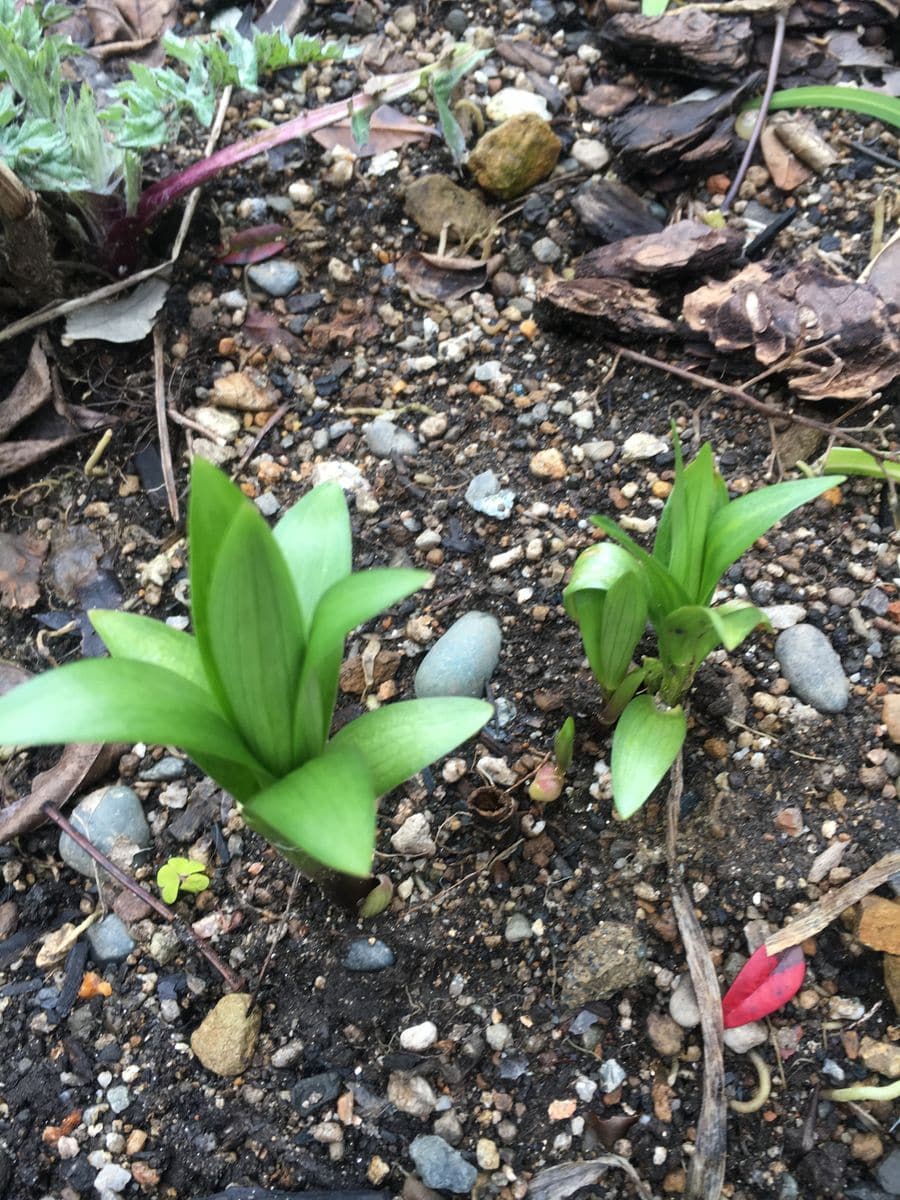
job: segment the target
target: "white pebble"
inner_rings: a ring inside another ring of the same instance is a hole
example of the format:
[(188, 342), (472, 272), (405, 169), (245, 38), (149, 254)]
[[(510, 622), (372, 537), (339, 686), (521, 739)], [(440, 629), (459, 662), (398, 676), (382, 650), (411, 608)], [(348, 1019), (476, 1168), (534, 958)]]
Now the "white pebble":
[(400, 1044), (404, 1050), (419, 1052), (426, 1050), (437, 1041), (437, 1029), (433, 1022), (428, 1020), (404, 1030), (400, 1033)]

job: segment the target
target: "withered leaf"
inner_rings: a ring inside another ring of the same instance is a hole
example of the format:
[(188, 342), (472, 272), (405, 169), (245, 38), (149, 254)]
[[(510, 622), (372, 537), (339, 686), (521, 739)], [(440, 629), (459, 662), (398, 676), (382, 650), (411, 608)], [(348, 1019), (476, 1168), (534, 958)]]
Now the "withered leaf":
[(409, 288), (413, 296), (443, 302), (459, 299), (473, 291), (481, 289), (487, 281), (488, 261), (464, 256), (453, 257), (413, 252), (400, 258), (396, 264), (396, 274)]
[(39, 574), (48, 548), (48, 542), (34, 533), (27, 531), (21, 534), (0, 533), (0, 604), (8, 608), (21, 610), (31, 608), (36, 604), (40, 596)]
[(283, 345), (292, 350), (299, 350), (302, 344), (299, 338), (281, 325), (277, 316), (273, 313), (256, 307), (249, 309), (241, 328), (246, 339), (252, 344)]
[(126, 40), (154, 39), (173, 27), (175, 19), (175, 0), (87, 0), (87, 13), (97, 42), (101, 43)]
[(741, 252), (742, 236), (731, 228), (714, 229), (700, 221), (687, 219), (673, 223), (659, 232), (629, 237), (592, 250), (579, 259), (575, 267), (576, 277), (616, 277), (630, 279), (658, 279), (686, 274), (703, 274), (717, 271), (733, 262)]
[(593, 1133), (599, 1144), (611, 1151), (617, 1140), (626, 1136), (629, 1129), (638, 1119), (637, 1115), (615, 1115), (604, 1118), (599, 1117), (595, 1112), (591, 1111), (586, 1114), (585, 1122), (587, 1129)]
[(527, 41), (499, 38), (495, 44), (495, 50), (505, 61), (517, 66), (534, 71), (543, 76), (550, 76), (559, 70), (559, 59), (536, 47)]
[(369, 138), (364, 146), (357, 146), (353, 136), (350, 121), (346, 119), (312, 133), (312, 138), (327, 150), (339, 146), (353, 153), (359, 158), (367, 158), (408, 144), (426, 141), (436, 132), (433, 126), (423, 124), (389, 105), (383, 105), (372, 114), (369, 126)]
[(373, 301), (369, 298), (355, 300), (348, 297), (341, 301), (338, 311), (330, 322), (325, 322), (309, 327), (306, 331), (310, 345), (318, 351), (333, 345), (343, 348), (371, 342), (381, 332), (381, 323), (373, 312)]
[(103, 779), (110, 771), (127, 747), (121, 744), (78, 744), (65, 747), (60, 758), (55, 765), (34, 777), (29, 795), (0, 810), (0, 846), (45, 822), (43, 807), (48, 801), (61, 809), (75, 792)]
[(659, 313), (660, 297), (621, 278), (582, 278), (573, 280), (554, 280), (542, 288), (538, 297), (541, 315), (551, 323), (558, 321), (564, 316), (566, 326), (571, 327), (573, 318), (583, 318), (591, 331), (621, 335), (658, 336), (674, 333), (674, 325)]
[(638, 13), (618, 12), (605, 22), (600, 35), (604, 47), (629, 62), (706, 81), (731, 81), (748, 65), (753, 38), (750, 20), (743, 17), (723, 17), (711, 14), (694, 7), (671, 10), (658, 17), (647, 17)]
[(766, 166), (775, 186), (784, 192), (791, 192), (811, 177), (811, 172), (796, 156), (783, 141), (773, 126), (767, 125), (761, 133), (760, 146)]
[(0, 403), (0, 439), (4, 438), (24, 420), (49, 400), (51, 395), (51, 380), (46, 356), (38, 340), (33, 343), (26, 368), (5, 400)]

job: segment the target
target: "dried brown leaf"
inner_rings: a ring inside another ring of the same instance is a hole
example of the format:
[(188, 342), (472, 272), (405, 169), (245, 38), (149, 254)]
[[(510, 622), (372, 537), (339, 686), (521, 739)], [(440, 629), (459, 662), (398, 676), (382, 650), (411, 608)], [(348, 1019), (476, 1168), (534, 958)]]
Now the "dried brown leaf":
[(632, 1165), (627, 1159), (615, 1154), (608, 1154), (586, 1161), (559, 1164), (540, 1171), (530, 1181), (528, 1193), (529, 1200), (562, 1200), (586, 1188), (594, 1186), (611, 1166), (621, 1170), (632, 1180), (640, 1200), (652, 1200), (652, 1192), (643, 1182)]
[(9, 433), (50, 399), (52, 391), (49, 369), (46, 356), (38, 340), (33, 343), (26, 368), (5, 400), (0, 403), (0, 440), (6, 438)]
[(458, 299), (484, 286), (487, 280), (488, 261), (463, 256), (456, 258), (412, 252), (399, 259), (396, 264), (397, 275), (409, 288), (413, 295), (442, 302)]
[(339, 146), (362, 159), (410, 144), (428, 141), (436, 132), (433, 126), (425, 125), (389, 105), (379, 107), (372, 116), (369, 127), (369, 139), (364, 146), (358, 147), (353, 137), (349, 118), (312, 133), (313, 139), (326, 149), (332, 149)]
[(792, 152), (771, 125), (767, 125), (763, 130), (760, 140), (760, 145), (767, 169), (776, 187), (785, 192), (791, 192), (810, 178), (811, 172)]
[(34, 533), (27, 531), (21, 534), (0, 533), (0, 604), (6, 608), (22, 610), (32, 608), (40, 597), (39, 574), (48, 549), (47, 541)]
[(98, 910), (89, 915), (78, 925), (68, 922), (44, 936), (41, 941), (41, 947), (37, 953), (35, 960), (35, 964), (40, 970), (55, 965), (63, 959), (78, 939), (100, 916), (100, 911)]
[(81, 744), (66, 746), (57, 764), (34, 777), (30, 794), (0, 810), (0, 846), (44, 823), (43, 805), (50, 803), (61, 809), (75, 792), (106, 777), (127, 747), (120, 744)]
[(87, 12), (97, 43), (131, 40), (155, 39), (175, 25), (176, 0), (87, 0)]

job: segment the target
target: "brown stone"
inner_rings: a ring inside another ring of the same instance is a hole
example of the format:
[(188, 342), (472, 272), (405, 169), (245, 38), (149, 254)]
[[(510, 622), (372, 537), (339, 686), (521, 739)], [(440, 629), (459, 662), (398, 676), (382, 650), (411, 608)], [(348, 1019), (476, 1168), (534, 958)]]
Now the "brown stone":
[(867, 1036), (861, 1039), (859, 1053), (860, 1058), (866, 1067), (890, 1079), (900, 1078), (900, 1045), (876, 1040)]
[(868, 1166), (872, 1165), (882, 1157), (884, 1150), (883, 1144), (880, 1137), (875, 1132), (859, 1132), (854, 1134), (851, 1144), (851, 1156), (855, 1159), (862, 1162)]
[(776, 815), (775, 820), (776, 828), (792, 837), (798, 836), (802, 831), (804, 822), (802, 812), (797, 806), (782, 808)]
[(891, 955), (900, 955), (900, 902), (890, 900), (880, 897), (869, 897), (861, 903), (861, 913), (857, 930), (857, 936), (860, 942), (871, 949), (882, 951)]
[(261, 1017), (259, 1007), (251, 1008), (253, 998), (247, 993), (232, 993), (223, 997), (207, 1015), (190, 1038), (191, 1048), (204, 1067), (216, 1074), (225, 1077), (237, 1075), (244, 1071), (252, 1059), (260, 1029)]
[(555, 448), (549, 448), (537, 452), (530, 460), (529, 468), (532, 474), (539, 478), (546, 478), (556, 480), (564, 479), (567, 470), (565, 461), (560, 451)]
[(550, 175), (558, 160), (561, 144), (548, 123), (534, 113), (528, 113), (508, 119), (481, 138), (469, 157), (468, 165), (480, 186), (486, 191), (505, 200), (514, 199)]
[(889, 693), (884, 697), (882, 709), (882, 722), (886, 727), (888, 735), (895, 744), (900, 743), (900, 693)]
[(566, 1008), (578, 1008), (593, 1000), (605, 999), (641, 981), (649, 971), (646, 949), (632, 926), (618, 922), (601, 920), (591, 931), (576, 942), (572, 949), (562, 978), (561, 995), (562, 1002)]
[(653, 1011), (647, 1018), (648, 1035), (655, 1050), (664, 1058), (672, 1058), (678, 1055), (682, 1049), (684, 1033), (681, 1027), (671, 1016)]

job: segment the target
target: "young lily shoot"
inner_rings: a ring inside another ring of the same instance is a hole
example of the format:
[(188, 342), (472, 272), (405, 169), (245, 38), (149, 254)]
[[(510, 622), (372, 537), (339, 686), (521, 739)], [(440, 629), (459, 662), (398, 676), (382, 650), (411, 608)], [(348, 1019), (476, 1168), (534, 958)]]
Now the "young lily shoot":
[(365, 713), (332, 735), (331, 729), (346, 634), (425, 585), (430, 575), (420, 570), (387, 568), (351, 571), (351, 524), (343, 491), (335, 484), (322, 484), (305, 495), (270, 529), (257, 509), (218, 469), (199, 458), (193, 464), (188, 528), (193, 636), (147, 617), (116, 611), (93, 611), (89, 617), (112, 657), (81, 661), (43, 674), (0, 698), (0, 745), (119, 741), (177, 745), (236, 800), (246, 823), (313, 879), (332, 872), (367, 878), (373, 858), (377, 799), (479, 731), (493, 713), (486, 701), (458, 697), (403, 701)]
[[(721, 646), (730, 651), (738, 647), (755, 627), (770, 625), (762, 611), (741, 599), (711, 604), (722, 576), (761, 535), (799, 506), (814, 499), (843, 479), (809, 478), (772, 485), (732, 500), (707, 443), (685, 467), (677, 433), (673, 431), (676, 461), (674, 485), (662, 513), (652, 552), (648, 553), (606, 516), (591, 519), (609, 538), (580, 554), (563, 597), (568, 614), (579, 626), (588, 662), (603, 695), (603, 720), (616, 724), (612, 744), (611, 767), (613, 799), (618, 814), (626, 819), (639, 810), (673, 764), (685, 740), (687, 724), (683, 703), (698, 668), (710, 652)], [(656, 641), (656, 654), (636, 665), (632, 659), (649, 623)]]

